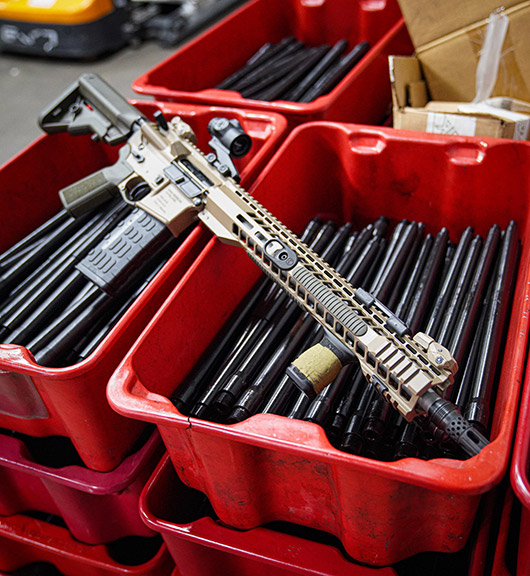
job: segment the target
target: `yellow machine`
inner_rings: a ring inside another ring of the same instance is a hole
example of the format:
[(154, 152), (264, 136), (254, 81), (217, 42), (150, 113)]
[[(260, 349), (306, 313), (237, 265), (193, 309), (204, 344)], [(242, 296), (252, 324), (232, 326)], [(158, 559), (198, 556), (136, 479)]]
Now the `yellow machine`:
[(55, 57), (91, 59), (119, 49), (129, 42), (136, 43), (145, 39), (155, 39), (164, 45), (171, 46), (181, 41), (239, 4), (241, 0), (31, 0), (0, 0), (0, 51)]
[(120, 3), (109, 0), (0, 0), (0, 49), (4, 51), (62, 57), (93, 58), (103, 53), (120, 49), (128, 40), (125, 29), (128, 17), (125, 0)]

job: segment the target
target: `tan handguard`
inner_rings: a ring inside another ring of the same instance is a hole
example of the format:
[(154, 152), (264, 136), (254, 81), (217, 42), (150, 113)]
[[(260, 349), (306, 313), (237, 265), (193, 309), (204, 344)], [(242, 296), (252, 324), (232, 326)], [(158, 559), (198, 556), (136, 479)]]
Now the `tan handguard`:
[(361, 369), (367, 380), (372, 383), (392, 406), (409, 421), (425, 411), (418, 406), (418, 399), (430, 388), (434, 388), (439, 395), (443, 396), (447, 388), (452, 384), (457, 367), (456, 362), (448, 350), (425, 333), (417, 333), (413, 339), (421, 348), (427, 359), (437, 369), (430, 373), (419, 369), (403, 351), (392, 345), (391, 339), (382, 335), (371, 337), (368, 332), (360, 336), (359, 340), (365, 347), (365, 354), (355, 355), (327, 331), (321, 342), (306, 350), (288, 367), (287, 372), (301, 390), (311, 397), (318, 394), (335, 379), (343, 366), (359, 359)]

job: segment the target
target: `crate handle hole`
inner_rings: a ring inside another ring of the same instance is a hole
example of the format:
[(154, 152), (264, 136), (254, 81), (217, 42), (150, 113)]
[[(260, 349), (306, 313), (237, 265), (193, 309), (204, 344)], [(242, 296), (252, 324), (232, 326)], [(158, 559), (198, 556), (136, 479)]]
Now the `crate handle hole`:
[(350, 145), (352, 151), (361, 154), (380, 154), (386, 147), (386, 141), (382, 134), (361, 132), (351, 134), (349, 139)]
[(471, 165), (481, 165), (486, 155), (486, 144), (482, 142), (478, 143), (470, 142), (463, 142), (459, 143), (454, 143), (447, 146), (447, 154), (451, 162), (458, 165), (470, 166)]

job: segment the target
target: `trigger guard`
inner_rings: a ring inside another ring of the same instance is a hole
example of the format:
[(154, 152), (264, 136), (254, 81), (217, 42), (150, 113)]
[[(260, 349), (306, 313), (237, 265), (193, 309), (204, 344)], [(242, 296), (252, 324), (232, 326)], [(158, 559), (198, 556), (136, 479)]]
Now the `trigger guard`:
[[(151, 189), (148, 183), (144, 179), (137, 175), (134, 175), (126, 181), (120, 191), (121, 196), (126, 203), (132, 206), (137, 206), (137, 203), (151, 193)], [(135, 198), (130, 196), (136, 192), (134, 191), (138, 192), (140, 188), (145, 188), (145, 193), (142, 193), (139, 197)]]

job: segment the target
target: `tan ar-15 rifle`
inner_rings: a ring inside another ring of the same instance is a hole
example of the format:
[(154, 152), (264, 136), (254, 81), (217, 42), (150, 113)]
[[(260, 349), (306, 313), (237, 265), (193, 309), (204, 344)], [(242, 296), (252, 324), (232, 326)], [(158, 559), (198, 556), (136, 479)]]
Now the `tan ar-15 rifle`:
[(239, 179), (231, 157), (242, 157), (252, 144), (237, 121), (217, 118), (210, 122), (211, 146), (215, 152), (206, 155), (197, 148), (193, 130), (177, 116), (168, 122), (161, 113), (155, 115), (156, 122), (151, 122), (95, 74), (85, 74), (40, 116), (40, 125), (48, 133), (67, 131), (73, 134), (89, 133), (110, 144), (122, 144), (118, 162), (60, 191), (63, 205), (75, 216), (117, 195), (145, 211), (168, 227), (177, 236), (194, 221), (200, 220), (223, 242), (243, 248), (257, 265), (278, 284), (326, 330), (321, 342), (305, 352), (288, 368), (288, 372), (299, 388), (309, 395), (315, 395), (331, 382), (345, 364), (358, 359), (365, 377), (408, 422), (422, 415), (422, 422), (441, 430), (471, 456), (477, 454), (488, 442), (443, 396), (453, 381), (457, 366), (449, 351), (423, 332), (411, 335), (406, 325), (379, 301), (364, 290), (354, 288), (303, 243), (237, 183)]

